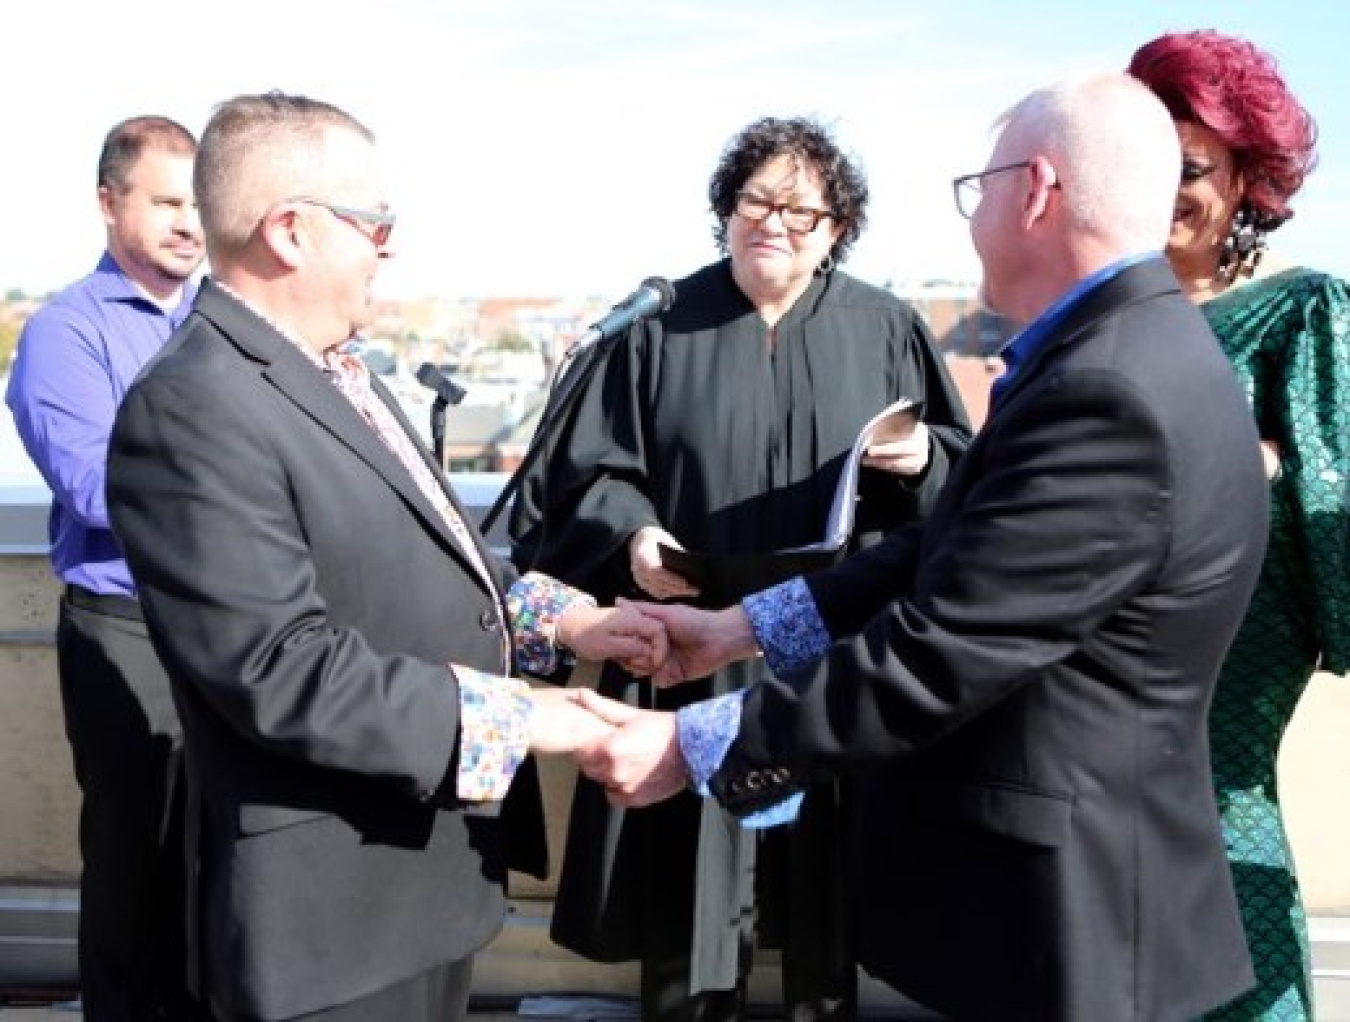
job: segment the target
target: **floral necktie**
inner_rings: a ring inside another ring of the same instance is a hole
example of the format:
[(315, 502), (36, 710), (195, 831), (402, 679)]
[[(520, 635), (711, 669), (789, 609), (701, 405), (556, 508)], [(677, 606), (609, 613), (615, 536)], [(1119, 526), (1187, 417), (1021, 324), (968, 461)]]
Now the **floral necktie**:
[(362, 415), (385, 444), (408, 470), (422, 492), (438, 511), (492, 592), (496, 593), (496, 587), (470, 531), (444, 489), (438, 482), (411, 438), (371, 386), (368, 369), (358, 356), (331, 348), (323, 357), (323, 363), (338, 389)]

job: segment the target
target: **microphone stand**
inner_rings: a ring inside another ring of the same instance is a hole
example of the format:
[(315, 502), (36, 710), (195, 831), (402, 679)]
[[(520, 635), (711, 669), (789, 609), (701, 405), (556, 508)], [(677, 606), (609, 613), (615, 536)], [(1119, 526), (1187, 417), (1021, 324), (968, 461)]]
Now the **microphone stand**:
[(430, 427), (433, 445), (433, 452), (438, 466), (443, 472), (445, 468), (444, 450), (446, 427), (446, 409), (449, 404), (458, 404), (467, 393), (464, 389), (430, 363), (422, 363), (416, 374), (418, 381), (423, 385), (434, 391), (436, 396), (430, 414)]
[(508, 506), (521, 485), (527, 472), (544, 451), (550, 436), (567, 415), (580, 397), (586, 383), (604, 362), (617, 340), (628, 335), (622, 331), (586, 347), (579, 360), (573, 361), (565, 356), (556, 373), (538, 426), (520, 463), (507, 480), (494, 503), (480, 524), (480, 532), (486, 537), (504, 509)]
[(448, 401), (443, 397), (437, 396), (433, 402), (430, 414), (430, 428), (434, 454), (437, 465), (441, 470), (445, 471), (445, 459), (444, 452), (446, 428), (446, 412)]

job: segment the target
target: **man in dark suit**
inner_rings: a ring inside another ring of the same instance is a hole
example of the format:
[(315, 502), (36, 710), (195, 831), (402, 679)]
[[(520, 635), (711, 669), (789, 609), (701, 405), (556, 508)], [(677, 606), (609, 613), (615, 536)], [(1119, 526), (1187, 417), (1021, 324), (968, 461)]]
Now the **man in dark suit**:
[(582, 766), (624, 804), (646, 804), (692, 779), (732, 807), (787, 815), (794, 790), (846, 770), (863, 770), (867, 795), (857, 819), (862, 963), (904, 993), (957, 1019), (1114, 1022), (1194, 1018), (1252, 982), (1209, 779), (1205, 717), (1218, 667), (1255, 583), (1266, 526), (1264, 482), (1249, 413), (1214, 338), (1161, 257), (1181, 163), (1175, 132), (1162, 106), (1131, 78), (1113, 75), (1080, 79), (1035, 92), (1007, 113), (987, 168), (954, 182), (984, 269), (982, 296), (991, 309), (1026, 325), (1008, 349), (1009, 368), (988, 421), (950, 477), (928, 522), (828, 571), (763, 592), (719, 613), (659, 606), (677, 656), (661, 675), (670, 683), (762, 649), (775, 676), (741, 695), (694, 705), (673, 718), (591, 699), (586, 701), (622, 729), (581, 754)]
[(486, 548), (398, 407), (345, 344), (372, 320), (371, 286), (392, 230), (370, 132), (328, 103), (272, 93), (236, 98), (217, 109), (203, 135), (193, 181), (212, 269), (187, 320), (125, 398), (112, 435), (108, 485), (112, 522), (136, 579), (146, 620), (183, 718), (187, 753), (190, 928), (193, 979), (216, 1019), (453, 1020), (464, 1015), (474, 954), (502, 925), (507, 865), (545, 872), (538, 787), (526, 750), (561, 751), (598, 726), (591, 715), (507, 677), (516, 667), (547, 675), (569, 654), (619, 657), (641, 668), (664, 655), (662, 627), (634, 611), (609, 610), (543, 576), (514, 577)]

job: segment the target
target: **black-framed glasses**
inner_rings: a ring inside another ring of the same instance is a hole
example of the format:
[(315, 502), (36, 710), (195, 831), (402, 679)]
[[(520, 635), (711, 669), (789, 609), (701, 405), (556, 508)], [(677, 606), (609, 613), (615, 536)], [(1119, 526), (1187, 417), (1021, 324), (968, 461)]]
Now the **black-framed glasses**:
[(960, 215), (967, 219), (971, 218), (982, 196), (984, 178), (1009, 171), (1030, 168), (1032, 160), (1023, 160), (955, 178), (952, 183), (956, 207)]
[[(329, 203), (312, 197), (302, 196), (294, 196), (287, 200), (322, 207), (335, 216), (354, 227), (365, 236), (379, 249), (387, 244), (396, 220), (396, 215), (390, 212), (377, 210), (366, 210)], [(371, 229), (367, 231), (363, 225), (368, 225)]]
[(764, 197), (743, 191), (737, 193), (735, 212), (746, 219), (756, 223), (766, 220), (770, 215), (777, 213), (784, 228), (791, 233), (808, 234), (814, 231), (821, 220), (835, 217), (832, 211), (793, 205), (789, 203), (776, 203)]

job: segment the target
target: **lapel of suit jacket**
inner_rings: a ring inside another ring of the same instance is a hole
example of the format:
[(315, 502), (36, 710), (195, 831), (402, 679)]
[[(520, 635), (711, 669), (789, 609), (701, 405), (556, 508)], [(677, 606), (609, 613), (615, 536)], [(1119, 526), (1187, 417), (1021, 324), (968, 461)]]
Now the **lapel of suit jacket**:
[[(249, 358), (264, 365), (262, 375), (286, 397), (368, 465), (402, 497), (425, 526), (442, 537), (449, 549), (465, 566), (469, 574), (487, 590), (488, 585), (439, 512), (425, 496), (396, 454), (381, 440), (373, 428), (322, 371), (273, 326), (207, 279), (199, 292), (194, 310), (210, 320), (220, 332)], [(376, 386), (376, 393), (391, 409), (401, 425), (412, 437), (421, 457), (432, 460), (386, 387)], [(460, 513), (465, 514), (438, 471), (432, 472)], [(491, 560), (479, 543), (479, 551), (485, 564)]]
[[(459, 500), (444, 471), (437, 463), (433, 454), (423, 442), (398, 402), (381, 379), (372, 373), (371, 378), (372, 388), (389, 409), (404, 430), (413, 438), (415, 448), (455, 510), (467, 527), (467, 536), (474, 544), (479, 557), (484, 565), (491, 565), (492, 556), (486, 545), (485, 539), (474, 525), (472, 517)], [(443, 516), (436, 512), (436, 520), (444, 525)]]
[(1068, 345), (1085, 336), (1103, 317), (1117, 313), (1128, 305), (1171, 292), (1180, 293), (1180, 285), (1165, 259), (1160, 256), (1127, 267), (1080, 298), (1068, 311), (1063, 321), (1054, 329), (1054, 335), (1038, 348), (1028, 360), (1017, 368), (1015, 377), (1000, 396), (991, 418), (1010, 405), (1014, 397), (1041, 374), (1045, 364)]

